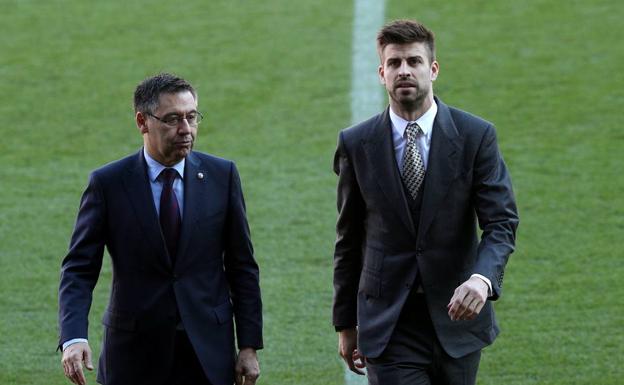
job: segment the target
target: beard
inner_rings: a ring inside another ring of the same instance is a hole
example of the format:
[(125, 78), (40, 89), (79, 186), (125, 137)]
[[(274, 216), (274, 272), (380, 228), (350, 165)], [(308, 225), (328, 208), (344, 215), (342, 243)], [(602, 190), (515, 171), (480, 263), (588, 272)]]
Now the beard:
[[(428, 88), (423, 86), (412, 80), (406, 80), (399, 80), (394, 83), (392, 88), (389, 92), (390, 98), (407, 109), (416, 109), (422, 105), (426, 98), (429, 92)], [(407, 86), (411, 87), (413, 88), (404, 88)]]

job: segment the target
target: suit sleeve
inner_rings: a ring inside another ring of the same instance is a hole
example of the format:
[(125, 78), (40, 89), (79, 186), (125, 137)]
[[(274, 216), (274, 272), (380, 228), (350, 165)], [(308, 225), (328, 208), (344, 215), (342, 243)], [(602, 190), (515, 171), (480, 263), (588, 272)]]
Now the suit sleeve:
[(333, 324), (338, 330), (357, 326), (357, 298), (360, 275), (362, 267), (362, 244), (364, 237), (364, 216), (365, 206), (355, 174), (344, 141), (344, 133), (340, 133), (337, 149), (334, 158), (334, 172), (338, 175), (337, 196), (337, 203), (338, 217), (336, 227), (336, 237), (334, 257), (334, 272), (333, 283), (334, 287), (333, 306)]
[(492, 293), (491, 300), (496, 300), (501, 295), (504, 270), (510, 254), (514, 251), (516, 230), (519, 223), (519, 219), (510, 177), (505, 164), (498, 149), (494, 127), (490, 125), (486, 130), (479, 147), (474, 167), (473, 200), (482, 235), (478, 250), (478, 257), (474, 272), (489, 278), (492, 284)]
[(259, 268), (254, 258), (249, 227), (246, 216), (246, 209), (239, 174), (234, 164), (232, 162), (230, 176), (230, 195), (226, 226), (224, 258), (224, 266), (231, 292), (231, 296), (234, 308), (236, 327), (237, 341), (239, 349), (248, 347), (259, 349), (263, 348), (262, 325), (262, 306), (259, 282)]
[(82, 196), (78, 215), (70, 243), (69, 251), (62, 262), (59, 292), (59, 323), (60, 331), (59, 346), (73, 338), (88, 338), (88, 316), (92, 301), (92, 293), (98, 279), (102, 264), (103, 253), (106, 237), (106, 222), (104, 199), (95, 174), (92, 174), (87, 187)]

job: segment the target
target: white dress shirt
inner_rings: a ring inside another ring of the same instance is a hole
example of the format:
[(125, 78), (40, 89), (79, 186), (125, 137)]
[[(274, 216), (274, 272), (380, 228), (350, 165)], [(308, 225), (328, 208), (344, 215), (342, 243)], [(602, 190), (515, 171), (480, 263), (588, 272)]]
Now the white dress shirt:
[[(158, 216), (160, 212), (160, 199), (163, 187), (163, 184), (159, 177), (162, 171), (167, 167), (161, 164), (151, 157), (144, 147), (143, 152), (147, 165), (147, 169), (155, 208)], [(176, 170), (178, 174), (173, 184), (173, 189), (175, 192), (178, 203), (181, 219), (183, 214), (184, 200), (184, 186), (183, 179), (185, 163), (185, 159), (182, 159), (180, 162), (170, 167)]]
[[(429, 109), (415, 121), (423, 131), (423, 135), (419, 135), (417, 141), (417, 146), (422, 157), (424, 169), (427, 170), (429, 152), (434, 121), (438, 109), (437, 105), (434, 101)], [(402, 170), (403, 155), (407, 140), (405, 133), (407, 125), (412, 122), (406, 120), (398, 115), (390, 108), (389, 114), (392, 125), (392, 134), (396, 160), (399, 170)]]

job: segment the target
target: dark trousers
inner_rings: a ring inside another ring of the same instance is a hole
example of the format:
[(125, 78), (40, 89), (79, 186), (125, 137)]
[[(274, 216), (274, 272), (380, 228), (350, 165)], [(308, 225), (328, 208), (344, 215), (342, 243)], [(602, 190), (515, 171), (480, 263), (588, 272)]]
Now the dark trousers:
[(366, 359), (369, 385), (472, 385), (476, 384), (476, 378), (481, 352), (480, 350), (460, 358), (453, 358), (446, 354), (436, 336), (429, 314), (425, 300), (424, 295), (413, 292), (410, 296), (404, 307), (397, 325), (388, 345), (380, 357)]
[(185, 331), (183, 330), (177, 330), (176, 333), (174, 351), (174, 360), (170, 377), (166, 384), (169, 385), (211, 385), (207, 378)]

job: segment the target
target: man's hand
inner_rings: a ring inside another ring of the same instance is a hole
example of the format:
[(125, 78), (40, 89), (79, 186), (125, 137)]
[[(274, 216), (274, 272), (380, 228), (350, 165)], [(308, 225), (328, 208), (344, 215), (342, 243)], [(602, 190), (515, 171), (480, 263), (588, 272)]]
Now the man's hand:
[(485, 281), (478, 277), (472, 277), (455, 289), (455, 292), (448, 305), (447, 304), (449, 318), (454, 321), (459, 320), (472, 320), (479, 314), (486, 302), (489, 288)]
[(252, 348), (242, 348), (239, 353), (235, 368), (235, 381), (236, 385), (254, 385), (260, 374), (259, 365), (257, 357), (256, 350)]
[(346, 329), (339, 331), (339, 353), (348, 366), (351, 371), (357, 374), (362, 375), (366, 374), (362, 370), (365, 366), (364, 359), (357, 350), (357, 329), (354, 328), (350, 329)]
[(85, 366), (89, 371), (93, 370), (92, 357), (92, 353), (88, 343), (83, 342), (79, 342), (68, 346), (63, 352), (62, 359), (62, 363), (65, 375), (75, 384), (82, 385), (86, 385), (86, 379), (82, 367), (83, 361)]

